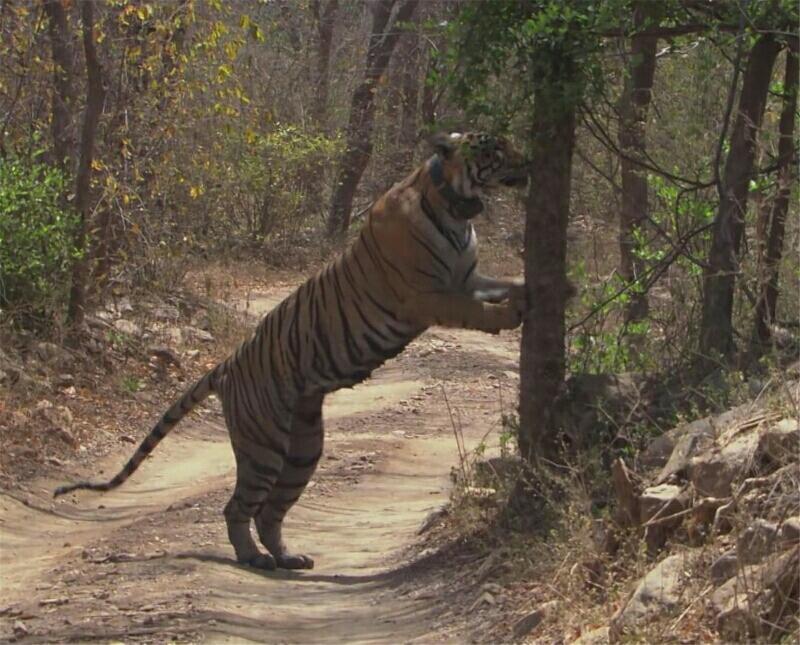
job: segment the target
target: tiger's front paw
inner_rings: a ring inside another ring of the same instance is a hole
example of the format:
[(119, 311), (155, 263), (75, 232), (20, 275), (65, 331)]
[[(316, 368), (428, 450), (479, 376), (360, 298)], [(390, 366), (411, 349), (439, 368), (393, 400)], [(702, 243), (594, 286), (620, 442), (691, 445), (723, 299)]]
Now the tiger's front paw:
[(489, 333), (497, 334), (501, 330), (508, 330), (517, 328), (522, 322), (524, 314), (524, 309), (520, 308), (519, 303), (514, 300), (510, 299), (500, 305), (494, 305), (490, 310), (489, 320), (486, 329)]

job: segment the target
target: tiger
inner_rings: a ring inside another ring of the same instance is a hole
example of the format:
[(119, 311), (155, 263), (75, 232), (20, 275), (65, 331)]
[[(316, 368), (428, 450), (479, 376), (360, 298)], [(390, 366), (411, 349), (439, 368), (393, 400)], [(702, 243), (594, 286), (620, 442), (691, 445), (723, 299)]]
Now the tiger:
[[(184, 416), (214, 392), (220, 400), (235, 459), (236, 479), (233, 494), (224, 509), (228, 537), (239, 563), (259, 569), (312, 569), (315, 563), (309, 555), (291, 553), (282, 537), (284, 516), (303, 494), (324, 451), (322, 409), (325, 395), (341, 388), (351, 387), (367, 379), (374, 369), (399, 353), (431, 325), (496, 332), (519, 327), (528, 308), (523, 282), (488, 278), (477, 272), (477, 241), (471, 220), (483, 210), (484, 193), (500, 187), (525, 186), (529, 169), (522, 155), (503, 137), (476, 132), (436, 135), (432, 140), (434, 155), (375, 201), (355, 241), (340, 255), (263, 317), (250, 337), (227, 358), (204, 375), (170, 406), (120, 471), (106, 483), (83, 481), (55, 489), (55, 497), (80, 489), (107, 491), (122, 485)], [(257, 545), (250, 529), (253, 521), (265, 554)]]

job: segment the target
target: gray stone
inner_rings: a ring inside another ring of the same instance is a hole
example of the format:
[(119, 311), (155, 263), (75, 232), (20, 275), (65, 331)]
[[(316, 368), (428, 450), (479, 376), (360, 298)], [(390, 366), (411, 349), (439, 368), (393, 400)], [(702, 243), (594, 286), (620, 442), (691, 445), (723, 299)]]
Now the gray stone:
[(558, 600), (553, 600), (543, 604), (524, 616), (515, 623), (513, 630), (516, 637), (520, 638), (528, 634), (538, 627), (546, 617), (557, 609), (558, 605)]
[(798, 610), (798, 595), (800, 591), (800, 578), (797, 573), (800, 562), (800, 547), (795, 547), (774, 558), (769, 559), (759, 565), (745, 567), (741, 574), (733, 577), (715, 591), (711, 597), (711, 609), (716, 615), (716, 627), (721, 639), (726, 642), (742, 642), (749, 639), (780, 634), (781, 629), (789, 631)]
[(701, 419), (685, 426), (666, 464), (660, 472), (655, 481), (656, 484), (661, 484), (674, 477), (685, 478), (693, 457), (714, 444), (714, 433), (710, 421), (706, 419)]
[(775, 551), (778, 534), (778, 528), (776, 524), (762, 519), (757, 519), (741, 532), (738, 537), (736, 551), (741, 564), (754, 564), (759, 562), (767, 555)]
[(759, 439), (758, 433), (750, 431), (733, 436), (723, 447), (707, 451), (693, 458), (689, 466), (689, 477), (697, 493), (702, 496), (722, 498), (729, 497), (732, 491), (732, 483), (743, 479), (750, 473)]
[(166, 320), (175, 321), (180, 317), (180, 313), (177, 307), (165, 304), (154, 307), (151, 311), (151, 315), (158, 320)]
[(183, 335), (197, 341), (204, 342), (213, 342), (214, 338), (212, 334), (205, 330), (196, 327), (188, 326), (182, 329)]
[(779, 533), (780, 547), (785, 548), (789, 546), (793, 546), (800, 543), (800, 515), (795, 515), (784, 520), (780, 527)]
[(67, 350), (51, 342), (42, 341), (36, 344), (34, 351), (35, 356), (43, 363), (54, 363), (63, 367), (73, 363), (73, 358), (71, 353)]
[(688, 500), (682, 495), (683, 489), (680, 485), (662, 484), (645, 489), (639, 498), (640, 520), (643, 525), (654, 518), (659, 519), (666, 518), (688, 508)]
[(716, 587), (724, 583), (736, 574), (738, 569), (738, 560), (735, 551), (728, 551), (717, 558), (712, 564), (709, 571), (709, 576)]
[(113, 325), (116, 330), (124, 334), (131, 336), (139, 336), (141, 333), (141, 328), (135, 323), (131, 321), (124, 319), (119, 319), (114, 321)]
[(760, 456), (765, 457), (776, 464), (783, 465), (800, 458), (800, 426), (796, 419), (787, 418), (770, 427), (763, 432), (759, 440), (758, 451)]
[(577, 639), (573, 641), (570, 645), (604, 645), (609, 643), (609, 626), (604, 626), (592, 630), (582, 635)]
[(693, 559), (693, 555), (684, 553), (670, 556), (664, 559), (642, 579), (629, 599), (614, 616), (609, 626), (609, 638), (611, 642), (616, 642), (622, 637), (625, 631), (638, 626), (656, 616), (660, 616), (676, 608), (680, 600), (686, 581), (685, 568)]

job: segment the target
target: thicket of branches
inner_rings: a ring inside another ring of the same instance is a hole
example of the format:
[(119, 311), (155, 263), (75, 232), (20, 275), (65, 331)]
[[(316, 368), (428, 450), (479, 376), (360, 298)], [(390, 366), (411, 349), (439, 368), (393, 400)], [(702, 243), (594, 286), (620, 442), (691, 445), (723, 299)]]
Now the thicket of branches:
[(299, 246), (338, 249), (369, 203), (427, 154), (422, 142), (429, 131), (464, 126), (508, 132), (531, 157), (531, 187), (526, 203), (525, 272), (534, 309), (523, 330), (521, 444), (525, 453), (549, 436), (551, 410), (567, 371), (662, 371), (687, 362), (700, 369), (748, 362), (768, 354), (776, 323), (791, 329), (797, 324), (798, 299), (796, 147), (798, 52), (796, 4), (790, 1), (504, 0), (281, 0), (226, 3), (219, 0), (1, 1), (0, 10), (0, 306), (5, 323), (48, 330), (64, 323), (78, 343), (85, 309), (115, 287), (175, 281), (186, 257), (253, 252), (274, 263)]

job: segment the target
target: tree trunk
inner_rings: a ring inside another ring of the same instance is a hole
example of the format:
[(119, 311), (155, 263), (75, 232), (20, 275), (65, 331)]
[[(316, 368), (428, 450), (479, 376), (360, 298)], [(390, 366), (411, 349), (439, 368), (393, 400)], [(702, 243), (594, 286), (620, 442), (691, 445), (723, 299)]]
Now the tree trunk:
[(72, 117), (72, 107), (74, 103), (74, 79), (72, 39), (66, 13), (61, 0), (49, 0), (44, 3), (44, 9), (49, 19), (49, 30), (53, 63), (53, 73), (54, 91), (52, 97), (52, 115), (51, 130), (53, 139), (55, 163), (63, 172), (72, 165), (66, 162), (71, 158), (74, 147)]
[(418, 31), (419, 23), (419, 13), (413, 20), (413, 31), (408, 33), (402, 38), (399, 46), (401, 50), (399, 58), (402, 64), (401, 77), (401, 90), (400, 104), (401, 108), (399, 134), (397, 145), (398, 153), (397, 162), (400, 169), (408, 169), (413, 163), (414, 152), (417, 140), (417, 125), (419, 86), (419, 50), (420, 40)]
[(86, 253), (88, 226), (91, 212), (90, 203), (91, 174), (97, 128), (102, 111), (105, 95), (102, 76), (102, 68), (97, 54), (94, 31), (94, 2), (81, 2), (80, 6), (87, 81), (87, 98), (82, 127), (78, 166), (75, 190), (75, 207), (80, 217), (74, 245), (83, 252), (82, 257), (75, 261), (72, 273), (72, 281), (68, 309), (68, 320), (75, 330), (81, 329), (84, 318), (86, 283), (88, 272), (88, 257)]
[(755, 314), (754, 345), (763, 347), (769, 342), (771, 337), (770, 326), (775, 320), (778, 292), (779, 267), (782, 255), (786, 219), (794, 177), (795, 163), (794, 132), (798, 98), (798, 37), (791, 37), (787, 52), (785, 70), (783, 107), (779, 122), (778, 167), (778, 179), (777, 192), (771, 205), (763, 264), (765, 273), (763, 277)]
[[(629, 72), (620, 102), (620, 119), (619, 142), (622, 186), (619, 241), (620, 249), (620, 273), (626, 282), (631, 283), (640, 277), (645, 269), (644, 264), (634, 253), (636, 248), (635, 234), (642, 226), (648, 216), (648, 190), (647, 171), (635, 161), (644, 159), (646, 151), (646, 124), (656, 64), (656, 50), (658, 38), (652, 35), (637, 34), (632, 37)], [(626, 321), (633, 322), (645, 319), (648, 313), (648, 294), (634, 287), (626, 311)], [(658, 4), (642, 3), (634, 7), (634, 23), (637, 30), (649, 25), (658, 9)]]
[(330, 56), (334, 25), (339, 6), (339, 0), (329, 0), (322, 11), (320, 11), (320, 0), (312, 0), (311, 7), (316, 23), (318, 35), (316, 69), (316, 94), (312, 109), (313, 117), (317, 124), (323, 131), (327, 131), (327, 106), (329, 91), (329, 76)]
[(565, 312), (570, 290), (566, 276), (567, 227), (569, 212), (572, 157), (575, 138), (575, 106), (560, 88), (549, 87), (536, 90), (532, 128), (533, 145), (529, 192), (526, 204), (525, 257), (525, 275), (530, 311), (523, 325), (520, 364), (520, 423), (518, 443), (523, 458), (531, 460), (540, 455), (552, 455), (557, 451), (556, 434), (552, 416), (555, 402), (561, 390), (565, 373)]
[(745, 222), (749, 184), (752, 177), (758, 131), (762, 122), (772, 71), (780, 47), (770, 33), (759, 37), (751, 51), (743, 79), (737, 114), (731, 136), (730, 147), (723, 174), (721, 200), (712, 231), (712, 242), (704, 278), (703, 308), (700, 335), (700, 351), (705, 361), (712, 361), (719, 357), (730, 357), (735, 349), (732, 317), (736, 274), (738, 270), (738, 259)]
[(366, 59), (366, 66), (364, 79), (353, 93), (347, 135), (346, 149), (338, 171), (328, 219), (328, 235), (332, 238), (343, 237), (349, 225), (353, 200), (357, 186), (369, 160), (372, 149), (372, 134), (375, 112), (375, 96), (380, 78), (384, 74), (395, 46), (401, 34), (397, 27), (398, 23), (407, 21), (413, 14), (419, 0), (404, 0), (391, 24), (390, 19), (395, 0), (379, 0), (373, 7), (373, 23)]

